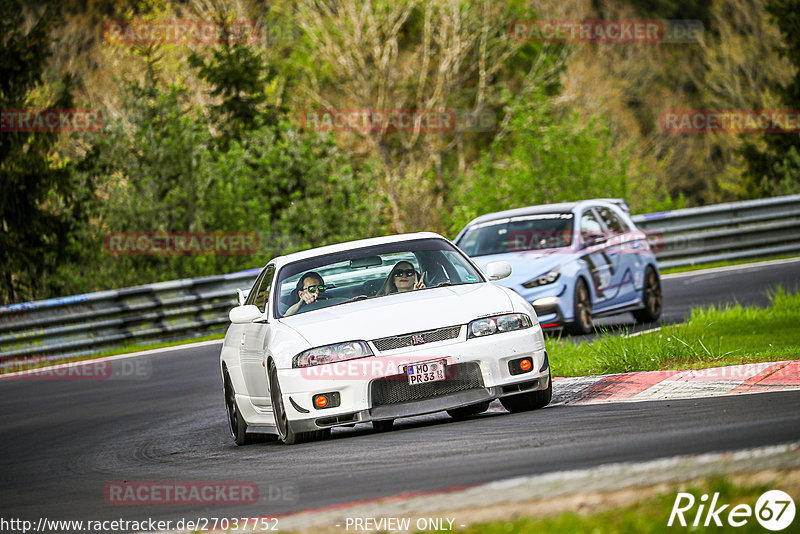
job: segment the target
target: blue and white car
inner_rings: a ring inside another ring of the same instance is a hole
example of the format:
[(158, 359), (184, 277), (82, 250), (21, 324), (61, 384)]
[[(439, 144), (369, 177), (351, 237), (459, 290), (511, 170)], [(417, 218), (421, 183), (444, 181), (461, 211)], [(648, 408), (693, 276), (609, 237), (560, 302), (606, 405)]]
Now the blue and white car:
[(592, 318), (629, 312), (640, 322), (654, 322), (660, 317), (662, 306), (660, 275), (655, 256), (648, 243), (646, 234), (635, 227), (624, 201), (615, 199), (596, 199), (576, 202), (534, 206), (483, 215), (470, 222), (456, 237), (455, 242), (482, 269), (492, 262), (503, 261), (511, 263), (513, 275), (497, 283), (514, 290), (532, 304), (543, 328), (562, 328), (572, 333), (587, 334), (593, 330)]

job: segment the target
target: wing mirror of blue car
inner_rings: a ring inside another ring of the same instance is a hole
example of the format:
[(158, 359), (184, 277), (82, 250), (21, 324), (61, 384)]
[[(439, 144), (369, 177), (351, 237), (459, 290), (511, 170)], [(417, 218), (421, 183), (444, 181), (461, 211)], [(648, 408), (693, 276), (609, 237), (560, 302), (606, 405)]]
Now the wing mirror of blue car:
[(232, 323), (237, 324), (244, 324), (253, 322), (253, 321), (262, 317), (262, 313), (257, 306), (250, 304), (252, 305), (244, 305), (235, 307), (229, 311), (229, 317)]
[(502, 279), (507, 277), (511, 274), (512, 270), (511, 266), (508, 262), (502, 261), (498, 261), (496, 262), (492, 262), (487, 265), (485, 272), (489, 280), (493, 281)]

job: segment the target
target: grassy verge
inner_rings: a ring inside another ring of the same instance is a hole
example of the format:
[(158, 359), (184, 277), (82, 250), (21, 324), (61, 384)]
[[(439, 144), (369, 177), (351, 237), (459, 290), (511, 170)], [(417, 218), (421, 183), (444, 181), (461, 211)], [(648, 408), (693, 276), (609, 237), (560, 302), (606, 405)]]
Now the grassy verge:
[(607, 335), (590, 342), (574, 343), (562, 338), (545, 338), (554, 372), (559, 376), (578, 376), (652, 370), (701, 368), (786, 359), (800, 358), (800, 337), (796, 334), (800, 321), (800, 294), (787, 292), (779, 288), (770, 294), (771, 304), (768, 308), (734, 306), (722, 308), (693, 308), (689, 322), (664, 327), (658, 331), (631, 337)]
[(674, 267), (659, 270), (662, 275), (683, 272), (695, 271), (720, 267), (724, 267), (769, 261), (785, 259), (797, 258), (798, 254), (788, 254), (786, 255), (781, 255), (757, 258), (753, 258), (706, 263), (694, 265)]
[(7, 367), (0, 369), (0, 374), (4, 374), (8, 373), (73, 362), (131, 353), (161, 348), (172, 347), (177, 347), (188, 344), (221, 339), (224, 337), (224, 333), (211, 335), (176, 341), (145, 344), (132, 344), (110, 349), (103, 350), (95, 354), (49, 361), (39, 360), (28, 360), (10, 363)]
[[(537, 532), (574, 534), (579, 533), (658, 533), (670, 531), (685, 532), (734, 532), (738, 533), (767, 532), (753, 516), (747, 518), (747, 523), (740, 527), (733, 527), (727, 523), (728, 512), (736, 505), (743, 504), (754, 510), (758, 497), (768, 490), (781, 489), (797, 500), (798, 496), (797, 487), (781, 487), (781, 478), (768, 483), (740, 482), (723, 477), (697, 482), (688, 487), (676, 486), (671, 490), (624, 506), (587, 514), (568, 512), (544, 518), (523, 517), (511, 520), (475, 524), (456, 531), (465, 534), (511, 534)], [(723, 504), (731, 505), (718, 515), (723, 526), (715, 526), (712, 519), (709, 527), (703, 527), (708, 506), (704, 508), (699, 527), (692, 526), (702, 495), (712, 495), (719, 492), (717, 509)], [(695, 506), (684, 514), (688, 527), (681, 527), (676, 519), (671, 528), (667, 525), (678, 491), (692, 494), (695, 498)], [(791, 525), (785, 532), (792, 530)], [(795, 518), (794, 525), (799, 520)]]

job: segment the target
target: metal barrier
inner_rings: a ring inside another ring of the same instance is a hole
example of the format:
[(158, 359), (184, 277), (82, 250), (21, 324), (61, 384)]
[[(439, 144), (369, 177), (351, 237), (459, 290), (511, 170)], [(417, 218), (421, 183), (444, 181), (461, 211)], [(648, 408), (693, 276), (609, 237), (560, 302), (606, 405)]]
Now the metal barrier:
[(260, 269), (254, 269), (231, 274), (173, 281), (128, 288), (5, 306), (0, 309), (0, 368), (7, 367), (9, 361), (18, 359), (51, 360), (97, 353), (102, 350), (126, 344), (153, 343), (197, 337), (224, 332), (228, 324), (228, 312), (237, 302), (237, 288), (250, 287)]
[(800, 252), (800, 194), (766, 199), (721, 204), (634, 216), (633, 220), (639, 228), (650, 234), (651, 247), (656, 251), (660, 268), (693, 265), (721, 261), (762, 257)]
[[(51, 360), (90, 354), (124, 344), (168, 341), (224, 332), (228, 324), (227, 311), (237, 303), (237, 289), (251, 286), (258, 273), (258, 268), (233, 274), (181, 280), (0, 307), (0, 368), (9, 367), (12, 361), (23, 359)], [(633, 216), (635, 223), (648, 233), (662, 268), (720, 261), (800, 252), (800, 195), (732, 203)]]

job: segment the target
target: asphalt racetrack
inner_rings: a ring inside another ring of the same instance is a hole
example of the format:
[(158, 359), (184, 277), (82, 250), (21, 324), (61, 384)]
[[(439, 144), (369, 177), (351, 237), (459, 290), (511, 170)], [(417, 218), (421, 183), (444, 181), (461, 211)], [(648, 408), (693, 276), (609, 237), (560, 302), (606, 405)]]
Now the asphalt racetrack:
[[(334, 430), (331, 440), (286, 447), (270, 441), (237, 448), (228, 434), (218, 362), (219, 344), (177, 350), (133, 358), (147, 367), (149, 378), (125, 380), (0, 380), (0, 499), (3, 518), (119, 519), (271, 516), (409, 492), (434, 491), (519, 476), (687, 454), (738, 449), (800, 440), (800, 391), (637, 403), (584, 405), (556, 404), (536, 412), (513, 414), (494, 411), (460, 422), (442, 414), (397, 421), (395, 431), (377, 434), (367, 425)], [(680, 321), (692, 306), (738, 301), (744, 304), (766, 304), (765, 290), (779, 284), (790, 290), (798, 286), (800, 263), (793, 262), (707, 274), (683, 275), (663, 280), (666, 321)], [(125, 481), (224, 481), (253, 482), (259, 487), (256, 504), (205, 506), (119, 506), (105, 502), (106, 484)]]

